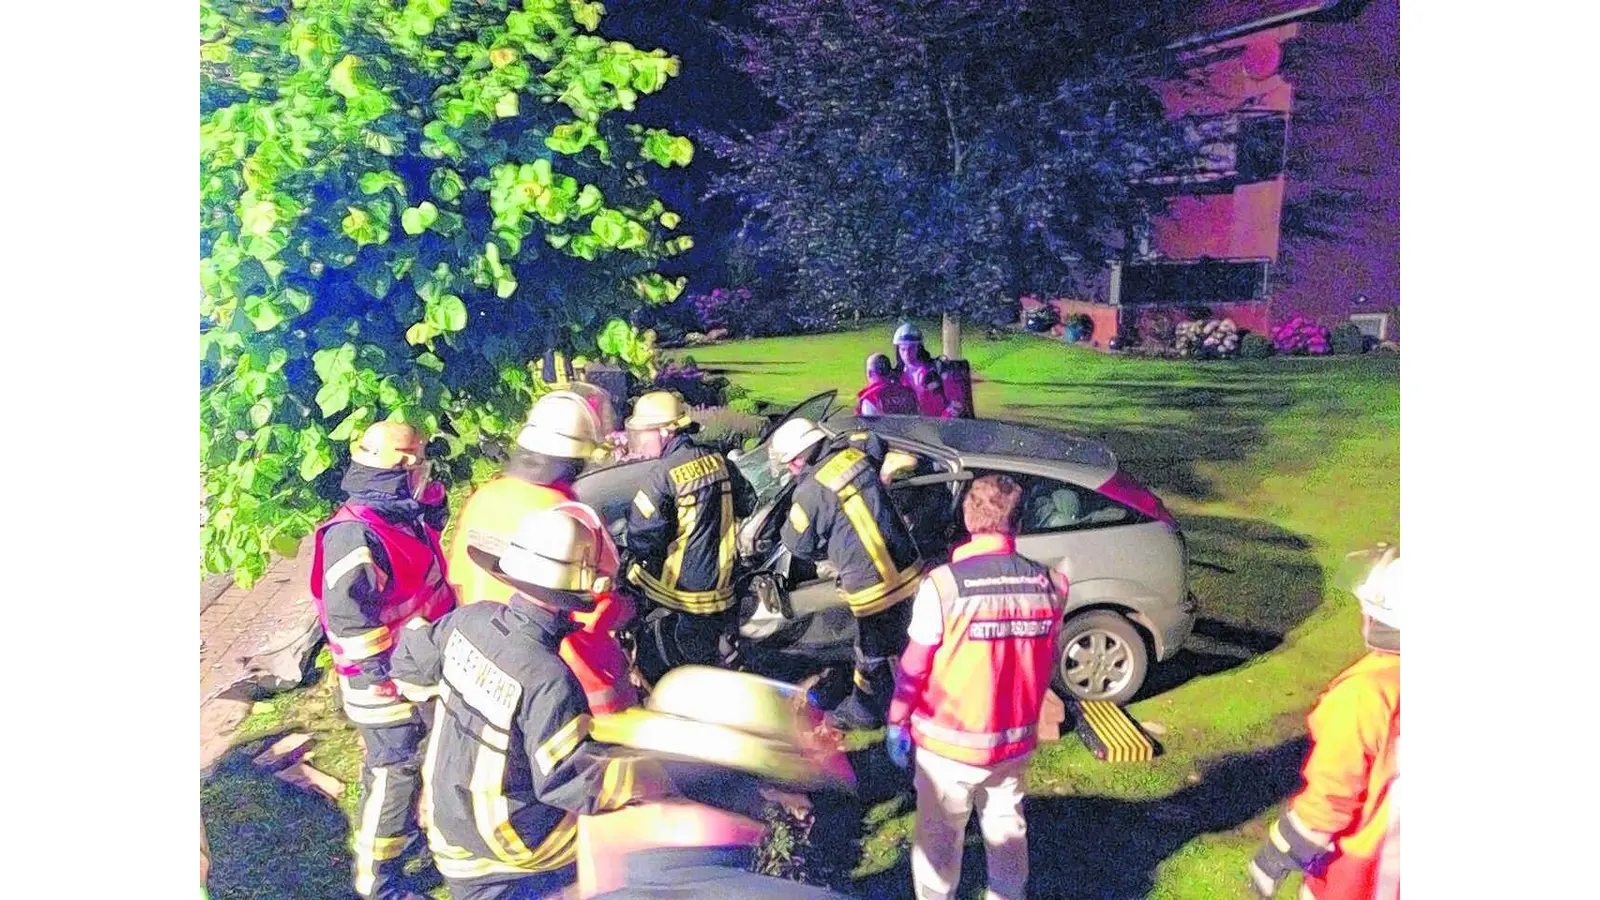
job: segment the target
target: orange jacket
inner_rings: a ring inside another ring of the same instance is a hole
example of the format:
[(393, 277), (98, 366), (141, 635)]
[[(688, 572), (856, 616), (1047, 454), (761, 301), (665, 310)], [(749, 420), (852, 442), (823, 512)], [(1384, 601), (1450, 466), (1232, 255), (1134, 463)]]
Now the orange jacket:
[(1390, 822), (1390, 787), (1398, 773), (1400, 662), (1398, 654), (1372, 651), (1331, 681), (1307, 719), (1312, 743), (1303, 771), (1306, 786), (1289, 801), (1289, 810), (1305, 828), (1331, 839), (1336, 854), (1323, 876), (1306, 876), (1305, 887), (1319, 900), (1370, 900), (1377, 886), (1380, 860)]
[[(483, 601), (507, 603), (515, 590), (491, 576), (466, 555), (467, 536), (474, 531), (509, 536), (527, 513), (568, 504), (601, 536), (600, 574), (613, 579), (616, 574), (618, 554), (601, 520), (587, 507), (572, 501), (570, 494), (556, 486), (537, 484), (503, 474), (478, 488), (462, 507), (448, 552), (448, 573), (462, 605)], [(583, 686), (593, 715), (615, 712), (639, 702), (637, 692), (628, 677), (631, 665), (624, 651), (611, 632), (625, 624), (636, 612), (629, 598), (605, 590), (597, 593), (595, 610), (571, 614), (580, 629), (563, 640), (558, 651)]]

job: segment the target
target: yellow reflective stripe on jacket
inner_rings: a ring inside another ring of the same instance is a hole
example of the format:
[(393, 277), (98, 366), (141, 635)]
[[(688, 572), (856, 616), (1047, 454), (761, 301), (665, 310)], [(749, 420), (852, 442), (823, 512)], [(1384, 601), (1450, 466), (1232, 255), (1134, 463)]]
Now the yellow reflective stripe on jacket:
[(503, 862), (520, 867), (528, 865), (532, 860), (532, 852), (510, 826), (508, 801), (504, 793), (504, 778), (506, 766), (506, 756), (504, 751), (488, 745), (481, 745), (476, 756), (469, 784), (474, 819), (479, 835), (492, 853)]
[(694, 592), (668, 588), (637, 563), (629, 569), (628, 579), (652, 601), (669, 608), (694, 614), (707, 615), (724, 611), (733, 605), (733, 593), (731, 589)]
[(560, 762), (572, 754), (590, 733), (592, 728), (592, 717), (587, 714), (579, 714), (562, 727), (536, 750), (534, 756), (541, 773), (548, 776)]
[(370, 658), (391, 649), (394, 644), (393, 634), (389, 626), (381, 625), (368, 631), (348, 636), (342, 635), (332, 636), (332, 640), (337, 646), (342, 660), (353, 662)]
[(867, 456), (861, 451), (854, 448), (845, 448), (819, 468), (816, 474), (817, 481), (831, 491), (838, 493), (857, 475), (867, 462)]
[(720, 521), (721, 533), (718, 558), (719, 574), (715, 589), (716, 593), (720, 595), (731, 591), (731, 580), (735, 561), (736, 545), (736, 532), (731, 483), (724, 481), (721, 487)]
[(789, 521), (791, 525), (797, 533), (803, 534), (809, 526), (809, 518), (806, 512), (799, 503), (792, 503), (790, 508)]
[(878, 573), (881, 581), (887, 584), (894, 583), (896, 571), (882, 534), (863, 497), (851, 486), (839, 494), (842, 508)]
[(377, 726), (400, 723), (411, 720), (414, 704), (405, 700), (391, 699), (377, 694), (371, 689), (360, 689), (352, 687), (345, 676), (338, 676), (344, 712), (351, 722), (360, 725)]
[(434, 850), (434, 865), (444, 877), (454, 879), (472, 879), (492, 875), (531, 874), (558, 870), (572, 863), (576, 857), (577, 820), (570, 812), (556, 824), (544, 841), (532, 851), (531, 861), (525, 866), (514, 865), (497, 860), (469, 856), (463, 857), (442, 854)]
[(918, 561), (896, 575), (894, 580), (873, 585), (855, 592), (841, 592), (848, 606), (856, 617), (873, 615), (913, 596), (920, 585), (921, 563)]
[(690, 535), (697, 521), (699, 506), (693, 502), (693, 497), (678, 497), (677, 502), (677, 511), (678, 521), (677, 534), (662, 565), (660, 581), (665, 589), (671, 591), (675, 590), (681, 571)]
[(326, 567), (323, 577), (324, 591), (328, 591), (338, 584), (341, 579), (363, 565), (377, 567), (369, 547), (361, 546), (351, 551), (337, 561)]
[(633, 501), (634, 505), (645, 518), (652, 518), (656, 514), (657, 509), (654, 503), (646, 493), (641, 490), (636, 495)]

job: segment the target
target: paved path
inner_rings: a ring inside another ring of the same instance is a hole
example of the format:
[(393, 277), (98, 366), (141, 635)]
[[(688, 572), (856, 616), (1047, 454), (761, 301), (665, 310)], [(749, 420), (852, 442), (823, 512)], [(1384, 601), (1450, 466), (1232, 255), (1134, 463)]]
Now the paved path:
[(200, 668), (201, 769), (206, 768), (225, 752), (233, 732), (252, 706), (248, 686), (239, 684), (250, 674), (249, 659), (278, 648), (271, 646), (306, 616), (309, 605), (308, 574), (312, 553), (309, 536), (293, 559), (275, 558), (265, 575), (248, 592), (226, 580), (209, 579), (202, 587), (200, 622)]

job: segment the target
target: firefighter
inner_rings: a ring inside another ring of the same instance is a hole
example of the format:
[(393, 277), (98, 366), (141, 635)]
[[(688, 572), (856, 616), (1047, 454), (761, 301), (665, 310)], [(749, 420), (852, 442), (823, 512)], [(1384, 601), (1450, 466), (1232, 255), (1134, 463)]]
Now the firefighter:
[(633, 766), (626, 760), (610, 761), (590, 736), (593, 721), (581, 686), (557, 653), (560, 641), (573, 627), (568, 613), (592, 608), (601, 544), (593, 529), (569, 510), (559, 507), (527, 514), (506, 543), (468, 544), (468, 558), (514, 590), (508, 603), (476, 603), (431, 624), (416, 623), (402, 633), (393, 660), (394, 678), (410, 689), (437, 692), (432, 733), (423, 770), (422, 818), (435, 863), (456, 900), (506, 900), (546, 896), (574, 880), (577, 817), (623, 805), (635, 796)]
[(757, 849), (767, 830), (762, 813), (768, 786), (790, 791), (852, 790), (855, 778), (837, 743), (822, 738), (819, 714), (796, 687), (750, 674), (690, 665), (665, 674), (645, 705), (596, 724), (595, 738), (642, 752), (646, 763), (655, 763), (667, 776), (673, 791), (625, 809), (583, 819), (578, 842), (581, 894), (609, 898), (793, 898), (797, 900), (823, 900), (842, 896), (820, 888), (751, 872)]
[(1400, 727), (1400, 567), (1398, 547), (1381, 546), (1351, 555), (1334, 580), (1357, 595), (1363, 615), (1363, 637), (1370, 652), (1332, 680), (1311, 711), (1307, 722), (1312, 745), (1303, 768), (1304, 788), (1289, 800), (1285, 813), (1269, 827), (1268, 836), (1247, 868), (1252, 885), (1261, 897), (1272, 897), (1285, 877), (1295, 869), (1305, 873), (1299, 896), (1319, 900), (1351, 900), (1398, 896), (1398, 827), (1395, 791), (1398, 775)]
[(414, 812), (420, 787), (419, 765), (426, 724), (419, 710), (399, 694), (390, 677), (390, 659), (395, 636), (408, 620), (434, 621), (455, 606), (438, 537), (447, 514), (443, 485), (429, 480), (423, 436), (411, 425), (388, 421), (373, 424), (361, 436), (341, 486), (349, 498), (334, 516), (317, 528), (310, 586), (339, 680), (345, 714), (358, 729), (363, 749), (362, 801), (358, 811), (354, 843), (355, 889), (362, 897), (383, 899), (420, 897), (401, 884), (402, 859), (422, 847)]
[(781, 425), (772, 435), (771, 453), (798, 479), (789, 514), (781, 529), (781, 541), (794, 557), (812, 562), (828, 561), (846, 603), (857, 620), (854, 685), (851, 695), (830, 716), (839, 728), (881, 728), (894, 681), (889, 660), (904, 648), (910, 607), (906, 602), (915, 592), (922, 569), (921, 559), (912, 535), (886, 491), (883, 468), (889, 452), (879, 437), (863, 432), (828, 441), (826, 433), (808, 419), (794, 418)]
[[(482, 601), (506, 603), (514, 591), (468, 559), (469, 541), (506, 540), (527, 513), (573, 501), (571, 485), (595, 453), (605, 426), (595, 401), (575, 391), (561, 390), (543, 395), (533, 406), (502, 473), (473, 492), (461, 509), (448, 552), (449, 575), (462, 606)], [(572, 615), (580, 628), (561, 641), (561, 655), (585, 688), (593, 714), (609, 713), (638, 701), (628, 677), (631, 665), (612, 631), (624, 625), (636, 613), (631, 599), (613, 590), (598, 590), (594, 609)], [(601, 574), (610, 580), (616, 576), (617, 554), (608, 534), (601, 529), (602, 546)]]
[[(672, 611), (673, 645), (682, 658), (663, 660), (668, 666), (683, 662), (713, 664), (726, 656), (734, 618), (733, 570), (736, 556), (736, 519), (753, 513), (756, 493), (746, 478), (717, 451), (695, 442), (690, 436), (698, 429), (680, 398), (668, 392), (650, 392), (639, 398), (625, 426), (634, 451), (657, 458), (628, 510), (626, 552), (631, 559), (625, 575), (653, 603)], [(665, 617), (657, 615), (651, 621), (663, 625)]]
[(975, 480), (963, 503), (964, 524), (973, 538), (953, 551), (951, 562), (933, 569), (921, 584), (913, 604), (908, 646), (901, 658), (886, 740), (890, 758), (903, 769), (915, 743), (917, 808), (911, 868), (918, 898), (952, 898), (959, 878), (965, 825), (976, 802), (987, 852), (989, 897), (1022, 900), (1028, 865), (1021, 777), (1037, 741), (1037, 727), (1056, 656), (1056, 643), (1069, 590), (1065, 576), (1016, 553), (1014, 536), (1020, 513), (1021, 487), (1007, 475), (986, 475)]

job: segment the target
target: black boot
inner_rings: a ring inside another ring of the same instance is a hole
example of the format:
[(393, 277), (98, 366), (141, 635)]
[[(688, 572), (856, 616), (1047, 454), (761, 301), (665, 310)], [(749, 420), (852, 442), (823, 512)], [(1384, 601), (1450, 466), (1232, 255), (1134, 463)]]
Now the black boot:
[(850, 696), (826, 717), (830, 725), (841, 730), (872, 730), (885, 726), (887, 710), (893, 689), (893, 676), (888, 659), (862, 657), (858, 655), (854, 678), (854, 686)]

